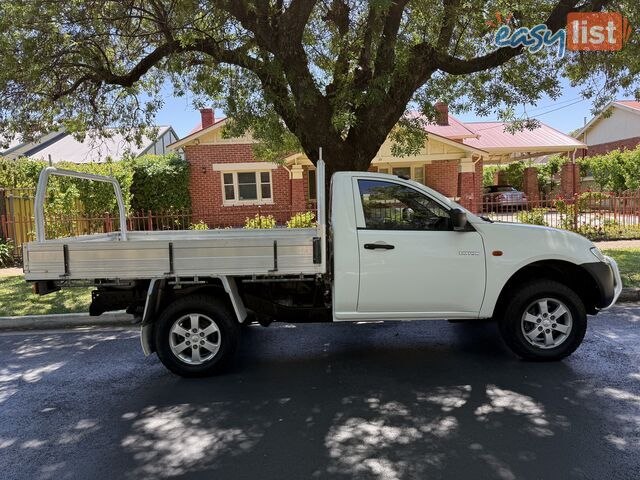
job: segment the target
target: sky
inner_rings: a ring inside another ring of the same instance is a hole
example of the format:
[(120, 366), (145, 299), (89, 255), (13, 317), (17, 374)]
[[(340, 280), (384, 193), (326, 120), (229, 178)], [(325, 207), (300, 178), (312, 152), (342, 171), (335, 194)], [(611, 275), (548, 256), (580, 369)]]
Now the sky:
[[(591, 102), (587, 99), (581, 99), (579, 89), (571, 87), (567, 82), (563, 82), (563, 96), (556, 100), (545, 98), (535, 105), (526, 107), (530, 117), (534, 117), (548, 125), (562, 132), (567, 133), (583, 126), (585, 122), (585, 116), (587, 121), (591, 118)], [(166, 89), (165, 103), (163, 107), (158, 113), (156, 119), (156, 125), (171, 125), (181, 138), (187, 135), (200, 121), (200, 115), (198, 110), (194, 108), (189, 97), (176, 98), (171, 96), (170, 89)], [(457, 118), (463, 121), (486, 121), (495, 120), (494, 118), (478, 117), (470, 113), (457, 115), (452, 112)], [(225, 116), (224, 111), (216, 110), (215, 115), (217, 119)]]

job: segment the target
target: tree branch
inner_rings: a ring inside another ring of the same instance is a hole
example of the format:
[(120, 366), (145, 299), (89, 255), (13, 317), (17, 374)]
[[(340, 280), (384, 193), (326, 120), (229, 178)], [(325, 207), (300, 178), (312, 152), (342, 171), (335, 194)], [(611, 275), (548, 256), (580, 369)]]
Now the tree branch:
[[(437, 51), (425, 43), (417, 45), (414, 49), (421, 55), (427, 53), (434, 57), (438, 69), (453, 75), (463, 75), (494, 68), (503, 64), (523, 52), (523, 48), (502, 47), (486, 55), (470, 59), (462, 59)], [(565, 27), (567, 14), (574, 12), (582, 12), (601, 11), (611, 0), (594, 0), (577, 8), (578, 0), (560, 0), (549, 15), (545, 23), (549, 29), (554, 32)]]

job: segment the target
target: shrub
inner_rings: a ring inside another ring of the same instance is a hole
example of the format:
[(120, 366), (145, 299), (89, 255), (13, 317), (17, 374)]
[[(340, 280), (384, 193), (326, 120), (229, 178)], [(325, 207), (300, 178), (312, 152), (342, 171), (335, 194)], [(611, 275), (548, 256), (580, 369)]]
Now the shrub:
[(286, 228), (316, 228), (315, 215), (313, 212), (306, 212), (304, 213), (297, 213), (291, 217), (291, 219), (286, 222)]
[(207, 224), (202, 220), (198, 221), (200, 222), (193, 224), (195, 223), (190, 224), (189, 229), (190, 230), (209, 230), (209, 228)]
[(132, 160), (131, 206), (134, 211), (160, 211), (176, 209), (190, 209), (189, 182), (189, 170), (188, 163), (175, 154), (162, 156), (158, 155), (146, 155)]
[(603, 202), (610, 199), (610, 195), (606, 193), (600, 192), (595, 192), (590, 191), (582, 193), (577, 198), (579, 211), (590, 209), (597, 207), (602, 207)]
[(8, 267), (14, 265), (14, 260), (13, 256), (14, 248), (13, 242), (10, 240), (0, 240), (0, 267)]
[[(189, 165), (176, 154), (162, 156), (151, 155), (114, 162), (78, 164), (59, 162), (56, 167), (88, 173), (115, 177), (120, 184), (126, 209), (138, 211), (161, 211), (190, 208), (189, 183)], [(77, 215), (102, 216), (106, 211), (114, 214), (118, 211), (116, 198), (111, 185), (100, 182), (93, 182), (65, 177), (51, 176), (49, 182), (49, 187), (47, 191), (47, 203), (51, 203), (49, 211)], [(41, 170), (49, 165), (45, 162), (23, 158), (15, 160), (0, 159), (0, 186), (6, 187), (35, 188)]]
[(572, 231), (576, 231), (576, 214), (575, 205), (570, 203), (563, 199), (558, 199), (554, 202), (554, 206), (559, 216), (559, 221), (556, 226), (560, 228)]
[(545, 215), (547, 214), (549, 210), (545, 208), (534, 208), (530, 210), (525, 210), (518, 212), (517, 217), (520, 222), (534, 225), (549, 226), (545, 219)]
[(252, 218), (246, 218), (244, 228), (247, 229), (271, 229), (276, 227), (276, 221), (272, 215), (265, 215), (257, 214)]

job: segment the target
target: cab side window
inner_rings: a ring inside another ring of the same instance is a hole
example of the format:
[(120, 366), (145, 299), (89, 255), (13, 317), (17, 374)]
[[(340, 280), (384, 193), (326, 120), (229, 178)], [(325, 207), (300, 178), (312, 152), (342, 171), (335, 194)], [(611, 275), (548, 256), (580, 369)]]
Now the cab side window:
[(360, 179), (358, 183), (365, 219), (366, 229), (375, 230), (421, 230), (444, 231), (452, 229), (448, 210), (432, 199), (419, 192), (407, 186), (385, 181)]

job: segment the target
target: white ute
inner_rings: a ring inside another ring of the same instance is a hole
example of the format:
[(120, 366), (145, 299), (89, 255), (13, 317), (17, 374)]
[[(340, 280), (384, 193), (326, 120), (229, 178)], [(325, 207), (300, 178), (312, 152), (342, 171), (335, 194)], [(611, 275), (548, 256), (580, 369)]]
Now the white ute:
[[(36, 241), (24, 245), (24, 273), (40, 295), (88, 281), (95, 286), (90, 311), (92, 315), (125, 308), (140, 322), (142, 347), (146, 355), (155, 351), (165, 367), (182, 376), (204, 376), (220, 372), (233, 356), (243, 325), (255, 321), (265, 326), (272, 322), (325, 322), (431, 319), (472, 320), (493, 318), (498, 322), (503, 339), (519, 357), (529, 360), (558, 360), (571, 354), (580, 345), (586, 330), (587, 315), (612, 306), (622, 289), (618, 266), (584, 237), (557, 229), (510, 223), (495, 223), (475, 215), (424, 185), (390, 175), (360, 172), (340, 172), (332, 176), (330, 222), (326, 222), (324, 162), (318, 162), (318, 226), (302, 229), (127, 232), (121, 192), (115, 179), (49, 168), (42, 171), (36, 197)], [(62, 175), (112, 183), (120, 206), (120, 232), (45, 240), (43, 205), (49, 175)]]

